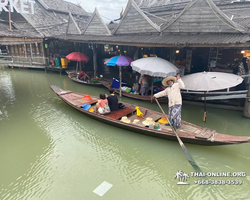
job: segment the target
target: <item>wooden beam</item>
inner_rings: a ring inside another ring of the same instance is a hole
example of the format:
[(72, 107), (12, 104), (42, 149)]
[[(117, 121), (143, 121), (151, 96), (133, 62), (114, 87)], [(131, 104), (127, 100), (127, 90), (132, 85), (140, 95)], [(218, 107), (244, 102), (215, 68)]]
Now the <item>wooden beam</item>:
[(97, 62), (97, 55), (96, 44), (93, 44), (93, 58), (94, 72), (94, 76), (95, 78), (98, 69)]
[[(13, 42), (17, 41), (19, 42), (23, 42), (23, 37), (0, 37), (0, 42), (2, 41), (6, 42), (10, 41), (8, 42)], [(43, 38), (26, 38), (26, 42), (39, 42), (43, 41)]]
[[(83, 41), (79, 40), (67, 39), (67, 41), (81, 43), (104, 44), (116, 45), (127, 46), (144, 47), (176, 47), (180, 48), (189, 47), (233, 47), (250, 48), (250, 43), (238, 44), (178, 44), (159, 44), (137, 43), (122, 42), (102, 41)], [(112, 39), (111, 37), (110, 39)]]

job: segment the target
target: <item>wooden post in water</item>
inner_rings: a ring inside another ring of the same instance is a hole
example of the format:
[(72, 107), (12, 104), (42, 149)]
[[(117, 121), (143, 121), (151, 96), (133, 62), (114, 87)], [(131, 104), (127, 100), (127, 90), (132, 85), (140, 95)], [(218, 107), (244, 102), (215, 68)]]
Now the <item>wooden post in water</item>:
[(45, 68), (47, 63), (46, 64), (46, 59), (45, 55), (46, 57), (45, 52), (45, 48), (44, 47), (45, 43), (41, 42), (40, 44), (41, 46), (39, 47), (42, 47), (43, 61), (44, 66), (45, 64)]
[(153, 95), (153, 87), (154, 81), (154, 77), (152, 76), (151, 90), (151, 104), (153, 101), (152, 97)]
[(97, 55), (96, 44), (93, 44), (93, 58), (94, 72), (94, 77), (96, 77), (97, 71), (97, 67), (98, 69), (97, 64)]
[(245, 102), (245, 108), (244, 106), (243, 116), (249, 118), (250, 118), (250, 83), (249, 85), (247, 95)]
[(33, 61), (33, 57), (32, 44), (30, 42), (30, 65), (32, 65)]

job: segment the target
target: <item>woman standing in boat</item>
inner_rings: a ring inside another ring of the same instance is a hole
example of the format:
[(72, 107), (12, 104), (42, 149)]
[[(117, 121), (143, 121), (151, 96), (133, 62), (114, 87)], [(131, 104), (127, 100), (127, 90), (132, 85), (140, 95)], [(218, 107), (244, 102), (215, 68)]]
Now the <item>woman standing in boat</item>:
[(142, 96), (149, 94), (148, 93), (149, 86), (148, 81), (148, 76), (146, 75), (141, 75), (139, 81), (139, 83), (141, 86), (140, 92)]
[[(168, 96), (169, 114), (169, 119), (171, 124), (176, 126), (176, 128), (180, 128), (181, 126), (181, 117), (182, 99), (180, 90), (185, 88), (185, 86), (182, 80), (181, 79), (179, 74), (178, 73), (177, 77), (171, 77), (165, 78), (162, 82), (163, 85), (167, 87), (166, 89), (156, 94), (152, 97), (153, 99), (156, 98), (162, 97), (167, 95)], [(168, 125), (170, 124), (165, 124)]]

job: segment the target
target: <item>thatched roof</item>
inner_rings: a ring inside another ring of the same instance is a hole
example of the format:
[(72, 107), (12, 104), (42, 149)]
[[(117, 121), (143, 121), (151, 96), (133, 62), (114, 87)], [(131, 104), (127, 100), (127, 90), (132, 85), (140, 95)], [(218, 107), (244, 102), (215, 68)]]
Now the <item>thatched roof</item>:
[[(68, 20), (73, 18), (75, 22), (81, 31), (82, 32), (86, 27), (88, 23), (90, 18), (90, 14), (86, 12), (83, 8), (77, 5), (61, 0), (38, 0), (34, 5), (35, 14), (31, 14), (15, 13), (17, 12), (12, 13), (12, 18), (13, 24), (18, 25), (15, 27), (27, 37), (33, 37), (35, 33), (36, 37), (52, 37), (50, 36), (65, 34), (68, 26)], [(0, 15), (0, 19), (8, 21), (8, 13), (3, 11)], [(72, 33), (79, 33), (79, 30), (75, 29)], [(8, 30), (5, 29), (4, 32), (3, 36), (7, 34)], [(73, 13), (72, 14), (72, 18), (69, 18), (69, 12)], [(15, 34), (12, 35), (15, 36)]]
[(97, 35), (95, 36), (102, 35), (111, 35), (111, 33), (109, 29), (102, 19), (97, 9), (98, 8), (96, 8), (86, 28), (83, 33), (83, 34), (88, 35)]
[(52, 11), (68, 13), (70, 12), (74, 15), (90, 15), (79, 5), (77, 5), (73, 3), (60, 0), (38, 0), (39, 3), (46, 9)]
[[(171, 6), (176, 5), (183, 6), (185, 7), (189, 2), (190, 4), (191, 0), (137, 0), (137, 3), (140, 8), (157, 8), (159, 9), (168, 6), (168, 7)], [(213, 2), (217, 5), (231, 4), (234, 1), (232, 0), (214, 0)]]
[(215, 32), (222, 33), (235, 33), (244, 32), (244, 29), (234, 22), (227, 16), (214, 4), (212, 0), (193, 0), (181, 11), (177, 17), (162, 27), (162, 32), (175, 33), (173, 32), (190, 33), (194, 32), (197, 33), (206, 32), (217, 33)]
[[(151, 20), (159, 25), (168, 23), (172, 21), (172, 19), (179, 15), (183, 10), (189, 4), (191, 0), (139, 0), (138, 4), (140, 7)], [(232, 21), (246, 28), (247, 30), (250, 29), (250, 11), (250, 3), (249, 1), (245, 1), (221, 0), (213, 0), (213, 3), (226, 15), (231, 19), (232, 17)]]
[(69, 13), (68, 25), (66, 30), (66, 34), (72, 34), (77, 33), (81, 34), (81, 31), (76, 22), (71, 13)]
[(113, 32), (113, 34), (130, 34), (137, 33), (135, 34), (146, 33), (151, 33), (160, 32), (160, 27), (149, 19), (142, 11), (133, 0), (131, 1), (130, 1), (120, 22), (116, 28)]
[[(121, 20), (110, 36), (105, 36), (97, 37), (93, 35), (68, 35), (67, 39), (72, 41), (100, 43), (108, 43), (113, 44), (117, 43), (127, 45), (133, 45), (137, 46), (141, 45), (154, 46), (220, 46), (224, 45), (227, 46), (245, 46), (250, 40), (250, 33), (247, 28), (238, 20), (241, 15), (235, 15), (235, 19), (231, 17), (229, 12), (224, 12), (225, 10), (230, 12), (242, 9), (250, 9), (250, 3), (247, 2), (243, 3), (233, 4), (227, 0), (223, 1), (215, 0), (214, 2), (211, 0), (181, 0), (177, 1), (169, 0), (154, 0), (129, 0), (128, 4)], [(249, 16), (245, 16), (247, 21), (248, 17)], [(248, 15), (247, 11), (244, 15)]]

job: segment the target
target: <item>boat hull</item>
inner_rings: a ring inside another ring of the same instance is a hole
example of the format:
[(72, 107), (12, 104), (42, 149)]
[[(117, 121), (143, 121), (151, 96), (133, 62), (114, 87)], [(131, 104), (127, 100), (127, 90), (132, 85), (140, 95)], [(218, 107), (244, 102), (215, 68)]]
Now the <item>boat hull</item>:
[(77, 78), (77, 77), (74, 72), (67, 71), (65, 72), (69, 75), (68, 76), (72, 81), (85, 85), (99, 87), (103, 87), (103, 84), (101, 83), (87, 83), (82, 81), (78, 79)]
[[(177, 141), (177, 139), (171, 128), (161, 124), (162, 130), (151, 129), (148, 127), (143, 125), (143, 123), (137, 124), (129, 123), (125, 123), (120, 120), (122, 116), (128, 116), (128, 119), (132, 120), (137, 118), (135, 110), (135, 105), (132, 105), (124, 103), (126, 109), (118, 111), (114, 111), (107, 115), (101, 115), (94, 112), (90, 112), (85, 110), (81, 108), (82, 103), (86, 103), (91, 104), (94, 109), (95, 104), (99, 98), (93, 97), (92, 96), (92, 100), (83, 102), (82, 98), (85, 94), (80, 94), (69, 91), (62, 90), (56, 86), (51, 86), (51, 88), (61, 99), (74, 108), (79, 111), (88, 116), (105, 123), (114, 126), (130, 131), (139, 133), (145, 135), (175, 141)], [(235, 136), (220, 134), (213, 130), (203, 128), (193, 124), (183, 121), (182, 122), (182, 129), (178, 129), (177, 132), (179, 136), (183, 142), (188, 143), (203, 145), (212, 146), (221, 145), (238, 144), (243, 143), (250, 142), (250, 137), (239, 136)], [(140, 108), (145, 117), (152, 117), (155, 121), (163, 116), (161, 113), (144, 108)], [(75, 99), (79, 97), (76, 103)], [(75, 100), (71, 101), (70, 98)], [(203, 136), (202, 133), (206, 133)]]

